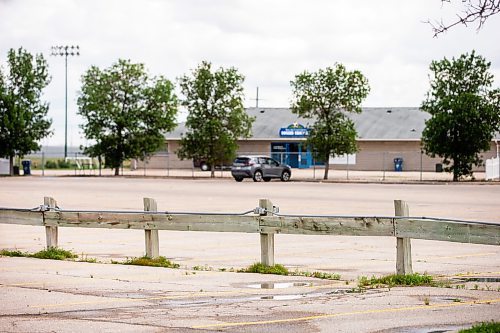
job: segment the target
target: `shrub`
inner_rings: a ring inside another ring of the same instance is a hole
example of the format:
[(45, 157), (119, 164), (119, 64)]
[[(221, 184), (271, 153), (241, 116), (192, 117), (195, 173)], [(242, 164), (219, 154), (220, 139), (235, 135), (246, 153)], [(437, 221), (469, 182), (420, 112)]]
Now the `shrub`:
[(57, 161), (49, 160), (48, 159), (45, 163), (45, 168), (48, 169), (57, 169), (58, 167)]
[(70, 162), (66, 161), (63, 159), (59, 159), (57, 163), (59, 168), (62, 169), (68, 169), (72, 167), (70, 166), (72, 166)]

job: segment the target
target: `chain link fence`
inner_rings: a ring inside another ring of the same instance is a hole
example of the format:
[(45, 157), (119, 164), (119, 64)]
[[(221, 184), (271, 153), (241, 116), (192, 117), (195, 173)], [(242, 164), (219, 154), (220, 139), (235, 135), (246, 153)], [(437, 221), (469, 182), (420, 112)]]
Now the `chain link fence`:
[[(419, 151), (380, 151), (378, 152), (359, 152), (353, 155), (338, 157), (330, 160), (328, 179), (336, 181), (451, 181), (453, 175), (444, 171), (440, 160), (426, 155)], [(42, 176), (111, 176), (115, 174), (114, 170), (104, 168), (104, 164), (97, 159), (85, 155), (80, 151), (69, 151), (66, 158), (59, 152), (41, 151), (16, 161), (19, 174), (26, 173), (26, 161), (29, 161), (30, 174)], [(120, 176), (154, 177), (211, 178), (211, 172), (202, 170), (200, 162), (195, 163), (191, 160), (180, 160), (176, 154), (163, 152), (144, 160), (132, 160), (124, 162), (119, 171)], [(280, 162), (292, 166), (292, 180), (322, 180), (325, 172), (325, 163), (317, 160), (311, 153), (294, 153), (244, 152), (237, 155), (261, 155), (270, 156)], [(214, 166), (214, 177), (219, 178), (231, 178), (230, 166), (232, 161), (227, 161)], [(475, 179), (480, 180), (485, 179), (485, 170), (483, 166), (474, 170)]]

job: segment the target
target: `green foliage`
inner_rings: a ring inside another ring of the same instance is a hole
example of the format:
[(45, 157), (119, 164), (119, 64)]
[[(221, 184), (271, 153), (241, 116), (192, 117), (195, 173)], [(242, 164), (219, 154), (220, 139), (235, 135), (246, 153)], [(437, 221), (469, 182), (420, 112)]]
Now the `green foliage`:
[(413, 286), (430, 285), (434, 282), (432, 276), (425, 274), (414, 273), (405, 275), (397, 274), (380, 277), (371, 276), (373, 277), (369, 278), (365, 276), (360, 277), (358, 281), (358, 286), (361, 287), (374, 286), (385, 285), (390, 287), (397, 286)]
[(340, 155), (353, 153), (357, 151), (356, 142), (356, 131), (353, 122), (347, 117), (347, 113), (361, 113), (361, 102), (366, 98), (370, 90), (368, 81), (359, 70), (349, 71), (341, 64), (336, 63), (334, 68), (329, 67), (311, 73), (306, 71), (295, 76), (295, 80), (291, 82), (293, 97), (291, 108), (293, 112), (303, 117), (313, 119), (315, 123), (311, 126), (307, 142), (313, 149), (316, 159), (325, 162), (325, 170), (324, 179), (328, 179), (329, 159), (330, 155)]
[(10, 174), (13, 175), (13, 166), (14, 156), (22, 157), (40, 148), (38, 141), (51, 134), (50, 128), (51, 120), (46, 118), (48, 110), (48, 103), (42, 101), (42, 91), (50, 81), (47, 63), (42, 54), (32, 55), (22, 48), (17, 50), (9, 49), (7, 62), (8, 72), (4, 73), (0, 66), (0, 157), (10, 158)]
[(72, 167), (72, 163), (68, 161), (66, 161), (63, 159), (59, 159), (57, 162), (57, 164), (58, 168), (63, 169), (67, 169)]
[(166, 258), (162, 256), (160, 256), (156, 258), (152, 258), (145, 256), (137, 258), (132, 258), (128, 259), (124, 262), (118, 262), (112, 261), (112, 263), (128, 265), (149, 266), (155, 267), (174, 268), (179, 268), (180, 266), (179, 264), (171, 262), (171, 261)]
[(180, 158), (185, 159), (205, 160), (211, 167), (211, 176), (214, 177), (214, 166), (233, 159), (238, 147), (236, 141), (241, 138), (246, 138), (250, 137), (251, 127), (254, 119), (248, 116), (243, 107), (243, 89), (242, 84), (245, 78), (234, 68), (227, 69), (221, 68), (213, 72), (211, 63), (203, 61), (193, 72), (191, 76), (184, 76), (179, 79), (182, 93), (185, 97), (181, 104), (186, 107), (189, 113), (186, 123), (186, 131), (181, 138), (180, 147), (177, 153)]
[[(33, 253), (23, 252), (18, 250), (10, 251), (5, 249), (0, 251), (0, 256), (21, 257), (31, 257), (41, 259), (63, 260), (70, 259), (74, 259), (79, 257), (70, 251), (54, 247), (50, 247), (41, 251), (31, 254)], [(92, 262), (96, 262), (96, 259), (83, 259), (83, 255), (81, 261)]]
[(45, 163), (45, 168), (50, 169), (56, 169), (58, 168), (58, 164), (56, 160), (47, 160)]
[(17, 257), (29, 257), (30, 255), (29, 253), (20, 251), (21, 250), (10, 250), (2, 249), (0, 252), (0, 256)]
[(239, 272), (250, 273), (270, 274), (281, 275), (289, 275), (289, 271), (283, 265), (277, 264), (276, 264), (272, 266), (265, 265), (261, 263), (256, 263), (245, 269), (237, 271)]
[(45, 168), (50, 169), (68, 169), (73, 167), (74, 165), (70, 162), (63, 159), (59, 159), (57, 160), (53, 159), (49, 159), (45, 161)]
[(164, 133), (176, 127), (175, 120), (177, 112), (177, 99), (174, 92), (174, 85), (168, 80), (163, 77), (149, 79), (143, 64), (134, 64), (126, 60), (120, 60), (109, 68), (103, 70), (93, 65), (82, 77), (82, 88), (78, 100), (79, 114), (85, 119), (85, 123), (81, 126), (87, 139), (93, 141), (93, 145), (83, 148), (86, 154), (93, 157), (105, 158), (105, 165), (115, 169), (115, 175), (119, 175), (119, 168), (123, 161), (129, 159), (145, 159), (161, 147), (164, 143)]
[(70, 251), (54, 247), (50, 247), (48, 248), (40, 251), (30, 255), (30, 257), (32, 257), (40, 259), (44, 259), (61, 260), (78, 258), (78, 255), (75, 254)]
[(494, 78), (489, 71), (490, 63), (473, 51), (471, 54), (462, 55), (457, 59), (433, 61), (430, 66), (432, 73), (430, 83), (431, 87), (421, 109), (432, 116), (426, 123), (426, 127), (422, 135), (423, 150), (432, 157), (439, 156), (443, 158), (443, 162), (446, 166), (445, 171), (452, 172), (454, 181), (473, 175), (472, 169), (474, 165), (482, 165), (480, 153), (490, 149), (491, 142), (496, 131), (500, 130), (500, 89), (491, 89)]
[(492, 321), (493, 322), (484, 322), (473, 326), (472, 328), (468, 329), (460, 330), (459, 333), (496, 333), (500, 332), (500, 322), (496, 322)]

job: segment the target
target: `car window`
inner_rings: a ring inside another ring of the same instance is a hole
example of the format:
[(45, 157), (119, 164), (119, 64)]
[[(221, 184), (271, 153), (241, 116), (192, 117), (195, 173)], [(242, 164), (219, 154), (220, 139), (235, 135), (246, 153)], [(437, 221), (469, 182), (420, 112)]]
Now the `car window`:
[(267, 164), (267, 162), (266, 158), (260, 157), (258, 159), (258, 163), (261, 164)]
[(279, 163), (276, 161), (272, 159), (268, 159), (268, 163), (272, 166), (275, 167), (279, 166)]
[(248, 162), (249, 158), (236, 158), (234, 161), (235, 164), (246, 164)]

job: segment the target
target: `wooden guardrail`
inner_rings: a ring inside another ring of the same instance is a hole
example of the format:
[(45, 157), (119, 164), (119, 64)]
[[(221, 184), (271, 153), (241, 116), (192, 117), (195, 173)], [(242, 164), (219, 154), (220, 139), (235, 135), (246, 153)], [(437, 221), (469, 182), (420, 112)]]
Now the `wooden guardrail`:
[(76, 227), (122, 229), (145, 229), (145, 241), (146, 255), (150, 257), (159, 257), (159, 243), (158, 230), (225, 232), (259, 233), (261, 245), (261, 263), (274, 266), (274, 234), (338, 235), (361, 236), (389, 236), (396, 237), (397, 258), (395, 271), (399, 274), (412, 274), (411, 245), (411, 238), (455, 242), (494, 245), (500, 245), (500, 223), (493, 223), (410, 217), (408, 205), (404, 201), (395, 200), (395, 217), (361, 216), (318, 216), (284, 215), (278, 213), (278, 209), (268, 199), (260, 199), (258, 208), (242, 214), (221, 214), (157, 211), (156, 200), (144, 197), (144, 212), (108, 211), (76, 211), (59, 209), (55, 200), (45, 196), (43, 205), (36, 209), (14, 209), (4, 208), (0, 209), (0, 223), (41, 226), (46, 228), (47, 247), (58, 247), (58, 227)]

